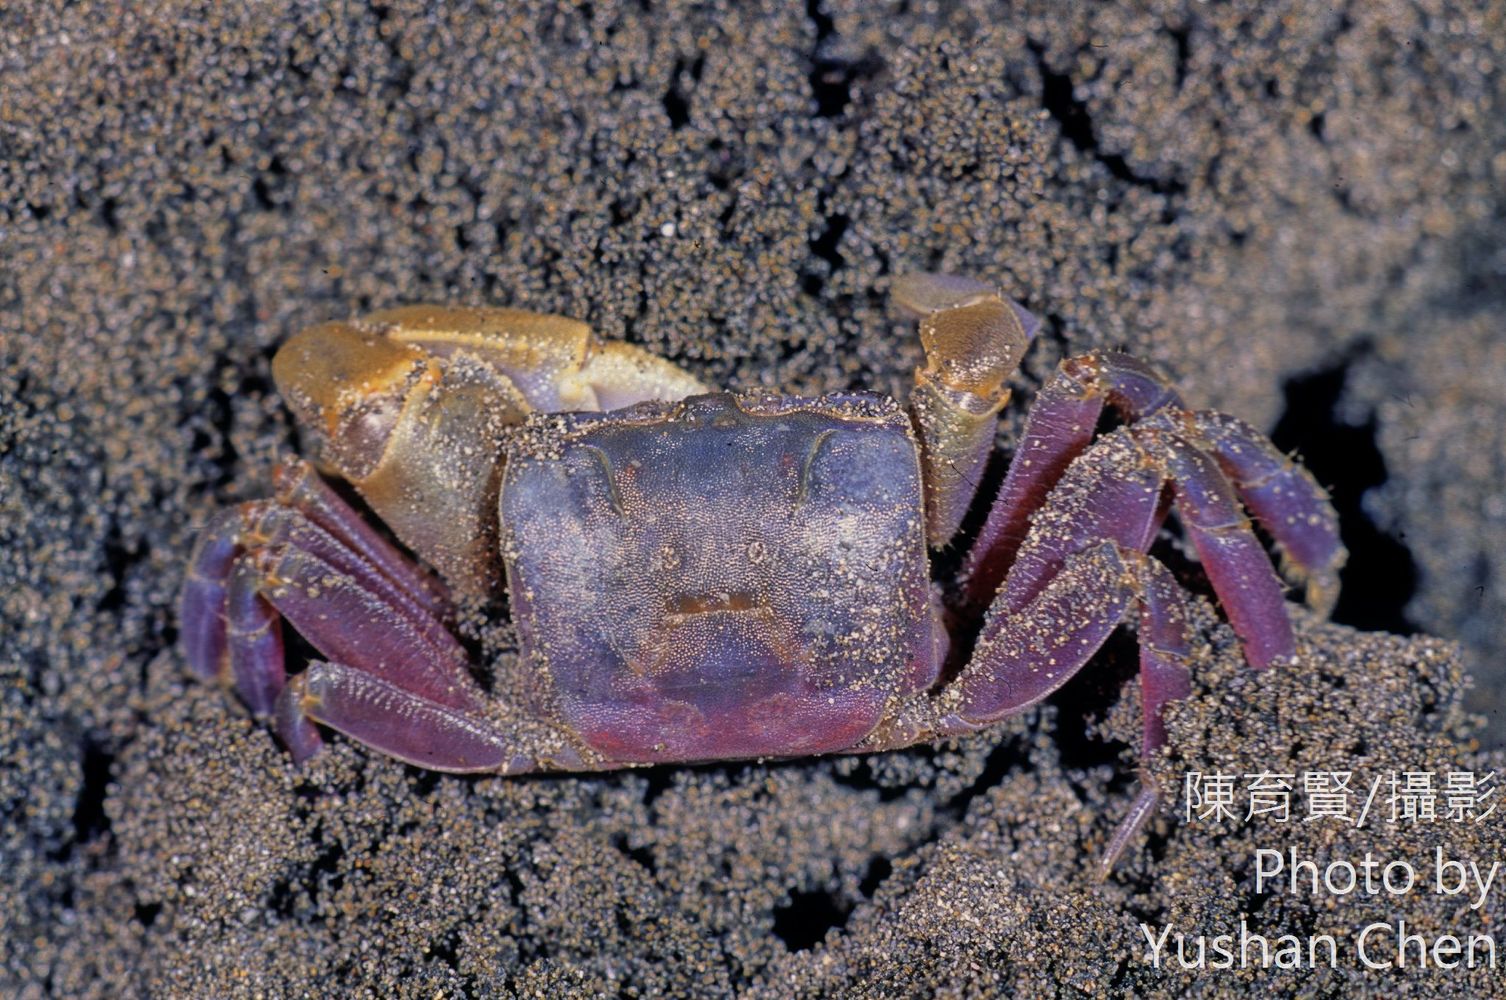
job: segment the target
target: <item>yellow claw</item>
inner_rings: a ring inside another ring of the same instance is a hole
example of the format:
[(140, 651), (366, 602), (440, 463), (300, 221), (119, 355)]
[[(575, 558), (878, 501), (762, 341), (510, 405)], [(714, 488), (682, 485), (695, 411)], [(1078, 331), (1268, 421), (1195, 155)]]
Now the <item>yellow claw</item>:
[(633, 345), (598, 340), (587, 325), (572, 319), (512, 309), (409, 306), (381, 311), (356, 321), (327, 323), (304, 330), (286, 342), (273, 359), (273, 379), (301, 425), (312, 434), (320, 463), (352, 484), (395, 534), (462, 592), (485, 593), (497, 583), (496, 508), (506, 429), (522, 423), (529, 413), (613, 409), (647, 400), (677, 400), (705, 390), (704, 384), (673, 364)]
[(1035, 318), (980, 281), (951, 275), (911, 274), (896, 279), (892, 288), (893, 299), (907, 311), (920, 317), (920, 335), (928, 363), (916, 372), (910, 405), (921, 434), (926, 475), (926, 508), (928, 536), (933, 547), (945, 545), (957, 531), (975, 493), (993, 445), (998, 413), (1010, 398), (1006, 381), (1016, 369), (1033, 332)]
[(564, 317), (503, 308), (406, 306), (374, 313), (363, 322), (387, 327), (391, 338), (398, 343), (415, 345), (442, 357), (465, 349), (476, 352), (511, 380), (534, 410), (544, 412), (605, 411), (647, 400), (676, 400), (707, 389), (702, 383), (674, 364), (633, 345), (598, 340), (586, 323)]

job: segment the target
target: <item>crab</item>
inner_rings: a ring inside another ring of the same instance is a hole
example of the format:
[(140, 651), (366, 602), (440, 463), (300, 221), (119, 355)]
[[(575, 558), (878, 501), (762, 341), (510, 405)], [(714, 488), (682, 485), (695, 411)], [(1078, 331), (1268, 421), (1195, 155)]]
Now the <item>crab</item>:
[[(1345, 555), (1330, 502), (1312, 475), (1247, 424), (1220, 412), (1188, 409), (1164, 377), (1126, 353), (1096, 352), (1066, 359), (1039, 392), (996, 497), (960, 534), (992, 456), (1009, 380), (1040, 324), (1021, 306), (972, 278), (924, 273), (894, 280), (892, 297), (917, 319), (925, 358), (906, 406), (887, 396), (854, 391), (811, 398), (711, 391), (687, 371), (634, 345), (600, 339), (581, 321), (511, 309), (413, 306), (316, 326), (291, 337), (272, 361), (275, 383), (317, 453), (279, 466), (274, 497), (221, 510), (202, 532), (182, 594), (182, 643), (193, 671), (229, 684), (299, 762), (321, 748), (321, 726), (419, 767), (448, 772), (594, 771), (657, 764), (876, 752), (982, 730), (1041, 701), (1079, 671), (1122, 621), (1137, 625), (1143, 712), (1142, 762), (1166, 744), (1165, 706), (1190, 692), (1189, 595), (1148, 549), (1173, 508), (1251, 668), (1266, 669), (1295, 651), (1283, 586), (1246, 512), (1262, 524), (1309, 604), (1326, 614)], [(454, 625), (457, 607), (496, 606), (504, 587), (520, 653), (488, 693), (474, 678)], [(1157, 806), (1158, 791), (1143, 765), (1140, 791), (1104, 852), (1109, 866)], [(299, 674), (285, 669), (284, 620), (320, 654)], [(930, 555), (971, 537), (958, 574), (933, 583)], [(388, 530), (373, 527), (320, 471), (349, 485)], [(1120, 418), (1107, 434), (1096, 430), (1106, 407)]]

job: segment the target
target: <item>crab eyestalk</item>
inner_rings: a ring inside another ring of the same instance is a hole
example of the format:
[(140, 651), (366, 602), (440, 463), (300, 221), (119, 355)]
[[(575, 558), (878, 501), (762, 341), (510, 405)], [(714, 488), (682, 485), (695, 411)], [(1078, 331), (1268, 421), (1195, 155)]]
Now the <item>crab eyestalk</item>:
[(943, 547), (956, 534), (976, 492), (994, 443), (998, 414), (1011, 394), (1005, 382), (1016, 369), (1039, 323), (1031, 314), (978, 281), (954, 276), (922, 274), (897, 278), (891, 291), (897, 304), (920, 318), (920, 336), (928, 363), (917, 371), (910, 401), (912, 414), (922, 441), (925, 472), (927, 533), (932, 547)]

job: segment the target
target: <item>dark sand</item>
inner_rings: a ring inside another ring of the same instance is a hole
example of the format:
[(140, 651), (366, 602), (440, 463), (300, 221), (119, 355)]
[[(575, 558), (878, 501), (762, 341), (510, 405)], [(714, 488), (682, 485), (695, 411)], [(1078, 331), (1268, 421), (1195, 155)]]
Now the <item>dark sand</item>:
[(1191, 770), (1506, 768), (1468, 737), (1458, 706), (1499, 714), (1506, 675), (1506, 336), (1506, 5), (1262, 3), (1134, 15), (1077, 3), (1006, 14), (980, 4), (669, 5), (646, 2), (427, 14), (400, 6), (226, 15), (213, 3), (124, 16), (112, 5), (5, 4), (0, 25), (0, 996), (986, 996), (1000, 993), (1501, 996), (1504, 972), (1257, 972), (1181, 977), (1145, 967), (1139, 921), (1226, 933), (1247, 913), (1268, 934), (1344, 933), (1398, 915), (1426, 933), (1503, 925), (1500, 894), (1477, 915), (1429, 895), (1331, 902), (1253, 893), (1253, 845), (1428, 859), (1436, 845), (1483, 862), (1503, 857), (1506, 817), (1475, 825), (1232, 827), (1164, 820), (1106, 885), (1091, 863), (1134, 792), (1127, 755), (1136, 706), (1112, 696), (1134, 655), (1120, 640), (1045, 710), (961, 745), (845, 760), (658, 770), (585, 779), (473, 780), (424, 775), (342, 742), (300, 771), (222, 693), (191, 682), (175, 646), (175, 596), (195, 529), (217, 506), (265, 494), (273, 461), (298, 443), (267, 376), (275, 345), (301, 325), (403, 301), (452, 300), (564, 312), (667, 354), (722, 385), (902, 390), (919, 354), (910, 330), (883, 307), (890, 275), (922, 267), (992, 277), (1048, 320), (1019, 380), (1020, 403), (1065, 352), (1126, 346), (1175, 373), (1190, 400), (1245, 416), (1304, 454), (1336, 495), (1354, 557), (1339, 622), (1461, 640), (1405, 639), (1304, 621), (1302, 666), (1257, 676), (1240, 667), (1226, 630), (1209, 617), (1199, 694), (1176, 713), (1166, 780)]

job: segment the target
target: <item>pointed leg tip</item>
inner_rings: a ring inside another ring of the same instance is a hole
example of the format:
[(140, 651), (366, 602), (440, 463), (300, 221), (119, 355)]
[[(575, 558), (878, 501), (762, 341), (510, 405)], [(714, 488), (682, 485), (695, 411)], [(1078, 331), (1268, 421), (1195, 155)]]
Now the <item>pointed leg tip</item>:
[(1146, 778), (1142, 778), (1143, 787), (1132, 804), (1128, 813), (1116, 829), (1103, 855), (1099, 860), (1097, 869), (1100, 880), (1107, 880), (1132, 840), (1142, 831), (1160, 802), (1160, 791)]
[(305, 685), (303, 675), (291, 679), (278, 696), (275, 708), (275, 728), (278, 739), (289, 753), (295, 764), (301, 765), (320, 751), (323, 745), (323, 739), (316, 726), (305, 712)]
[(1310, 609), (1325, 620), (1330, 617), (1337, 603), (1339, 592), (1339, 581), (1336, 573), (1313, 573), (1305, 585), (1305, 602)]

